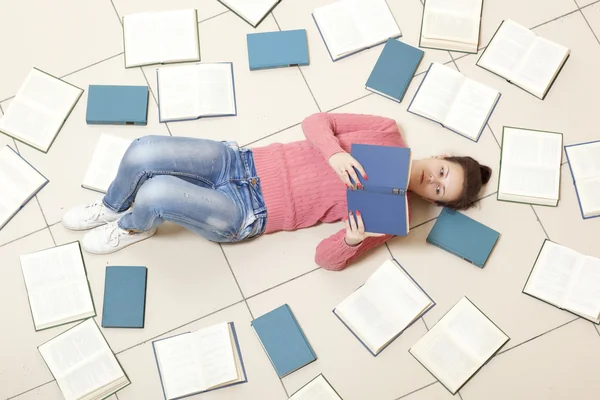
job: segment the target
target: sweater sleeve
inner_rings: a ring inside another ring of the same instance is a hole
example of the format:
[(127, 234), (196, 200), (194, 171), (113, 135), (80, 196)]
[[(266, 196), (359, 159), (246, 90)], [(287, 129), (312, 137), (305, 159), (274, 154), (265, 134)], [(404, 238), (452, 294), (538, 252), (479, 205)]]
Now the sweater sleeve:
[(389, 240), (394, 235), (387, 235), (376, 237), (369, 237), (356, 246), (351, 246), (347, 245), (344, 239), (346, 230), (343, 229), (321, 241), (316, 250), (315, 258), (315, 262), (324, 269), (336, 271), (342, 270), (358, 257), (367, 251)]
[(374, 131), (394, 133), (399, 135), (399, 131), (395, 120), (380, 116), (357, 114), (329, 113), (324, 112), (314, 114), (306, 118), (302, 123), (302, 129), (304, 134), (307, 139), (323, 156), (327, 161), (333, 154), (344, 151), (339, 143), (338, 136), (349, 132), (366, 131)]

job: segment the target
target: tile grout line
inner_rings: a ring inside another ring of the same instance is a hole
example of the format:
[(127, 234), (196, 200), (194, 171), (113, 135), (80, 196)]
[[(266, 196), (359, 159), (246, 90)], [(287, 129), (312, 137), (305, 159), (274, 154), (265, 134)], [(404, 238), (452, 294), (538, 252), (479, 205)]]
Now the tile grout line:
[(232, 275), (244, 302), (245, 303), (248, 310), (253, 320), (254, 316), (247, 302), (247, 300), (239, 284), (239, 282), (233, 270), (226, 254), (223, 248), (222, 243), (218, 243), (226, 262)]
[(425, 321), (423, 316), (419, 319), (421, 319), (427, 331), (429, 331), (429, 328)]
[(320, 269), (321, 269), (321, 267), (317, 267), (317, 268), (311, 270), (294, 277), (276, 285), (259, 292), (249, 296), (245, 299), (248, 300), (253, 299), (253, 298), (265, 293), (273, 289), (275, 289), (288, 283), (297, 279), (305, 276)]
[(495, 357), (509, 352), (519, 347), (535, 340), (547, 334), (565, 326), (573, 322), (582, 319), (579, 317), (577, 317), (567, 322), (549, 330), (531, 338), (524, 341), (514, 346), (503, 351), (498, 352)]
[(596, 325), (594, 328), (600, 337), (600, 331)]
[(229, 9), (217, 14), (210, 17), (208, 17), (202, 20), (198, 21), (198, 24), (205, 22), (218, 17), (222, 15), (226, 14), (230, 12), (230, 10)]
[(502, 147), (496, 136), (489, 123), (489, 122), (490, 121), (486, 122), (486, 125), (491, 132), (494, 139), (500, 149)]
[[(157, 107), (158, 110), (159, 106), (158, 100), (153, 91), (145, 72), (142, 67), (139, 67), (140, 70), (148, 86), (148, 89), (151, 94), (154, 101)], [(170, 136), (174, 136), (173, 135), (168, 124), (169, 123), (164, 124)], [(160, 127), (160, 119), (158, 122)]]
[(463, 400), (462, 396), (459, 390), (457, 393), (460, 399)]
[(581, 10), (587, 8), (591, 6), (593, 6), (600, 2), (600, 0), (597, 0), (593, 2), (584, 6), (578, 8)]
[(586, 23), (588, 27), (589, 27), (597, 42), (600, 44), (600, 39), (599, 41), (598, 37), (585, 16), (585, 15), (581, 9), (581, 7), (578, 11), (580, 12)]
[(551, 239), (550, 238), (542, 222), (534, 208), (532, 204), (530, 204), (530, 206), (533, 212), (545, 235), (547, 239)]
[(394, 400), (400, 400), (415, 393), (420, 391), (433, 385), (439, 382), (437, 380), (433, 382), (417, 389), (402, 395), (399, 397)]
[(531, 28), (528, 28), (532, 30), (542, 26), (558, 20), (565, 17), (575, 13), (579, 11), (579, 9), (576, 9), (565, 14), (554, 18), (547, 21), (541, 23)]
[[(90, 65), (86, 66), (74, 71), (68, 73), (60, 77), (60, 79), (63, 79), (74, 74), (90, 68), (97, 65), (117, 57), (123, 54), (124, 54), (124, 52), (120, 52), (120, 53), (114, 55), (106, 58), (102, 60), (96, 62)], [(13, 95), (11, 98), (14, 97)]]
[(13, 243), (30, 236), (40, 232), (46, 229), (48, 229), (48, 227), (44, 227), (31, 232), (17, 238), (11, 240), (5, 243), (1, 244), (0, 243), (0, 248), (1, 248), (8, 245)]
[(40, 388), (53, 382), (55, 382), (55, 379), (52, 380), (44, 383), (20, 393), (14, 395), (6, 398), (6, 400), (9, 400), (14, 399), (25, 394)]

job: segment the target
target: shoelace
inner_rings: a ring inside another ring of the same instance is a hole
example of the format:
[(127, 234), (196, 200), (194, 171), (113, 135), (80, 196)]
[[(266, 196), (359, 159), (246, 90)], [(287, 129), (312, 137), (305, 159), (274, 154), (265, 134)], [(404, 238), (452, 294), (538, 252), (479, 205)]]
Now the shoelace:
[(87, 212), (88, 220), (96, 221), (103, 213), (103, 207), (100, 201), (96, 201), (91, 205), (86, 208)]
[(119, 239), (121, 235), (121, 230), (118, 226), (116, 221), (107, 224), (101, 227), (104, 238), (107, 244), (108, 244), (112, 247), (116, 247), (119, 243)]

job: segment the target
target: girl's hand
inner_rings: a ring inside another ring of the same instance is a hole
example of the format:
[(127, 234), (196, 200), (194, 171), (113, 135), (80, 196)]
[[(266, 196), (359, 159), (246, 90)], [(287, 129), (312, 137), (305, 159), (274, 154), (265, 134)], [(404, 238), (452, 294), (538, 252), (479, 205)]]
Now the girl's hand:
[(384, 234), (365, 232), (364, 224), (361, 216), (360, 211), (356, 210), (356, 220), (354, 217), (352, 211), (349, 211), (348, 216), (345, 220), (346, 230), (346, 234), (344, 239), (347, 245), (352, 246), (356, 246), (362, 242), (365, 238), (370, 237), (377, 237), (384, 236)]
[(339, 152), (334, 154), (329, 158), (328, 163), (334, 171), (348, 188), (353, 188), (350, 178), (354, 181), (358, 188), (360, 186), (360, 182), (356, 173), (355, 168), (360, 172), (364, 179), (368, 179), (366, 174), (363, 168), (359, 162), (347, 152)]

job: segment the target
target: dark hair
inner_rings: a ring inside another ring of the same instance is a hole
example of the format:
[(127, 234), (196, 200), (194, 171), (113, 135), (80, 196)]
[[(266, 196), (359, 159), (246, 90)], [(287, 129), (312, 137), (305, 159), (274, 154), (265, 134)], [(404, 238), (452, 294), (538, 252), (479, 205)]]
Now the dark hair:
[(447, 202), (436, 201), (438, 205), (457, 210), (463, 210), (473, 206), (478, 197), (479, 192), (482, 186), (488, 182), (491, 176), (492, 171), (490, 167), (481, 164), (469, 156), (459, 157), (452, 156), (450, 157), (445, 157), (445, 160), (461, 166), (464, 172), (464, 183), (462, 192), (458, 199)]

